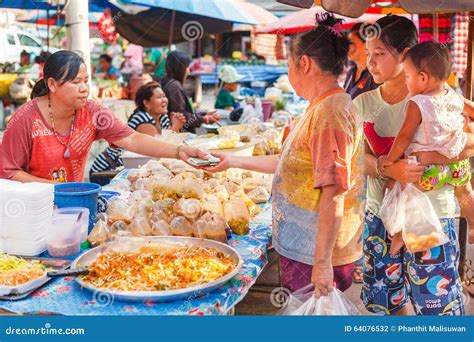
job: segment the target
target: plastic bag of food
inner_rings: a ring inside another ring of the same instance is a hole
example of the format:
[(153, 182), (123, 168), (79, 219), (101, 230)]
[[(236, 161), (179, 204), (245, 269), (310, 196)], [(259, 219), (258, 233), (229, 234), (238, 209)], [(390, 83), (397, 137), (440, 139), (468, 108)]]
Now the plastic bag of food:
[(152, 235), (152, 228), (150, 224), (146, 218), (142, 216), (139, 216), (132, 221), (128, 228), (129, 232), (136, 236), (145, 236)]
[(178, 236), (192, 236), (193, 233), (191, 224), (185, 217), (181, 216), (177, 216), (171, 221), (170, 228), (173, 235)]
[(240, 141), (240, 136), (238, 132), (233, 130), (226, 130), (219, 138), (219, 142), (217, 146), (218, 149), (231, 149), (237, 147)]
[(405, 218), (405, 223), (402, 230), (403, 235), (403, 239), (408, 250), (412, 253), (425, 251), (448, 242), (449, 240), (442, 227), (428, 196), (411, 184), (407, 184), (401, 195), (401, 203), (403, 203)]
[(193, 199), (186, 199), (182, 198), (175, 203), (173, 207), (173, 211), (177, 214), (186, 218), (192, 221), (194, 220), (201, 215), (202, 209), (201, 202), (197, 199), (191, 198)]
[(184, 162), (184, 161), (172, 159), (161, 159), (162, 164), (170, 170), (173, 174), (177, 175), (186, 172), (194, 174), (197, 178), (202, 179), (204, 174), (203, 170), (196, 169)]
[(280, 135), (280, 133), (274, 129), (267, 129), (262, 135), (269, 149), (271, 154), (276, 154), (280, 152), (282, 145)]
[(158, 201), (167, 198), (171, 198), (175, 200), (178, 198), (178, 194), (175, 191), (171, 183), (171, 178), (163, 176), (155, 176), (150, 180), (149, 189), (151, 193), (153, 201)]
[(250, 199), (255, 203), (266, 203), (269, 199), (270, 195), (266, 189), (266, 188), (262, 186), (258, 186), (258, 187), (251, 191), (247, 194)]
[(225, 182), (224, 181), (223, 185), (226, 189), (229, 196), (230, 196), (234, 193), (240, 189), (238, 185), (233, 182), (229, 181)]
[(402, 231), (402, 229), (405, 224), (405, 214), (403, 202), (401, 200), (403, 189), (402, 185), (398, 181), (392, 189), (386, 189), (384, 197), (379, 211), (379, 215), (388, 233), (392, 236)]
[(173, 190), (179, 197), (190, 198), (194, 198), (201, 199), (204, 194), (202, 187), (197, 178), (187, 175), (179, 174), (173, 178), (172, 182), (172, 186)]
[(148, 177), (148, 173), (147, 170), (141, 169), (130, 169), (128, 173), (127, 178), (132, 183), (137, 181), (138, 179)]
[(156, 222), (152, 222), (152, 235), (157, 236), (172, 236), (171, 228), (168, 222), (164, 220), (160, 220)]
[(156, 160), (150, 160), (141, 168), (148, 171), (148, 175), (158, 175), (158, 174), (166, 176), (171, 177), (173, 176), (172, 172), (158, 161)]
[(357, 308), (340, 290), (335, 289), (325, 296), (318, 298), (314, 297), (314, 288), (313, 284), (310, 284), (294, 292), (290, 295), (283, 309), (278, 313), (282, 315), (309, 316), (317, 316), (321, 315), (325, 316), (330, 315), (358, 315), (359, 313)]
[(214, 195), (208, 194), (204, 195), (204, 196), (202, 200), (202, 209), (211, 213), (217, 214), (222, 216), (223, 214), (223, 210), (222, 203), (220, 199)]
[(103, 190), (113, 191), (117, 191), (121, 193), (128, 192), (132, 191), (131, 190), (130, 188), (131, 184), (127, 179), (118, 179), (116, 180), (115, 180), (110, 184), (106, 186), (103, 187)]
[(266, 141), (263, 137), (259, 136), (258, 136), (255, 138), (256, 142), (253, 153), (253, 156), (262, 156), (269, 155), (270, 153), (270, 149)]
[(214, 214), (211, 214), (207, 220), (207, 225), (205, 233), (206, 233), (206, 238), (213, 240), (222, 242), (227, 243), (227, 235), (226, 224), (222, 216)]
[(192, 228), (192, 235), (197, 238), (207, 238), (206, 232), (207, 228), (207, 223), (206, 219), (204, 214), (203, 217), (193, 223)]
[(246, 193), (248, 193), (253, 190), (257, 188), (258, 184), (257, 180), (252, 177), (251, 177), (243, 179), (241, 186)]
[(246, 235), (249, 231), (249, 227), (250, 217), (249, 212), (247, 206), (245, 202), (242, 198), (236, 198), (225, 202), (224, 207), (224, 216), (227, 223), (229, 225), (233, 232), (239, 235)]
[(125, 222), (120, 220), (112, 223), (109, 230), (110, 232), (110, 236), (113, 236), (120, 235), (120, 233), (123, 233), (128, 232), (128, 224)]
[(230, 198), (231, 200), (236, 199), (243, 199), (247, 207), (251, 217), (259, 213), (261, 210), (249, 197), (241, 188), (240, 190), (236, 191)]
[(104, 242), (108, 241), (110, 238), (110, 232), (109, 228), (107, 224), (107, 219), (99, 219), (95, 224), (90, 233), (88, 237), (88, 240), (92, 246), (96, 246), (101, 244)]
[(225, 174), (228, 180), (237, 184), (240, 185), (242, 181), (242, 177), (243, 171), (240, 169), (230, 168), (232, 169), (228, 169)]
[(121, 220), (130, 223), (133, 218), (135, 213), (134, 211), (134, 207), (129, 205), (125, 200), (119, 197), (114, 197), (110, 199), (107, 212), (109, 220), (113, 222)]

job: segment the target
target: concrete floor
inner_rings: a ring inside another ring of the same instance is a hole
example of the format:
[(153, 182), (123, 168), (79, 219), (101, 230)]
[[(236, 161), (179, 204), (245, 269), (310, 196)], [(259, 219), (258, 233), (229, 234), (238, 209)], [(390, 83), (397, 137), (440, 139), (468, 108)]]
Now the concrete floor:
[[(236, 306), (235, 315), (276, 315), (280, 309), (272, 304), (272, 297), (271, 293), (275, 288), (279, 287), (279, 279), (278, 256), (274, 250), (271, 250), (269, 256), (269, 262), (255, 284), (250, 290), (246, 297)], [(345, 293), (348, 297), (357, 307), (361, 314), (366, 315), (372, 315), (365, 308), (360, 297), (361, 289), (362, 285), (354, 283)], [(465, 293), (466, 315), (474, 315), (474, 297), (470, 296), (465, 286)], [(467, 259), (474, 261), (474, 245), (467, 245)], [(474, 278), (474, 269), (466, 274)], [(468, 289), (474, 294), (474, 282)]]

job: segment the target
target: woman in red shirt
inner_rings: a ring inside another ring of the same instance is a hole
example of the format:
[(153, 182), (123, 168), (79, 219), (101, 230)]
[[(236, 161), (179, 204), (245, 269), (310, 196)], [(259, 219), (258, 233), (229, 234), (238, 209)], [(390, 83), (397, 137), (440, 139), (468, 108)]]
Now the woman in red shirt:
[(42, 182), (79, 182), (83, 180), (85, 164), (90, 147), (95, 140), (104, 139), (109, 143), (127, 150), (152, 157), (175, 158), (186, 160), (190, 157), (206, 158), (208, 152), (188, 146), (175, 145), (159, 141), (147, 135), (136, 132), (117, 119), (111, 111), (88, 99), (89, 94), (87, 69), (82, 58), (74, 52), (66, 51), (59, 51), (50, 56), (44, 65), (44, 77), (33, 88), (32, 99), (18, 109), (9, 124), (3, 138), (3, 148), (0, 166), (1, 177), (23, 182), (37, 181)]

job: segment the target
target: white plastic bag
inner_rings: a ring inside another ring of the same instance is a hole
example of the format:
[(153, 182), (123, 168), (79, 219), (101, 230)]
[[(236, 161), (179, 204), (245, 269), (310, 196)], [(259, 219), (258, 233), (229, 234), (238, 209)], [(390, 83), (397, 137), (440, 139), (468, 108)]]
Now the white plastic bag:
[(402, 185), (397, 181), (393, 189), (386, 189), (384, 197), (379, 211), (379, 215), (388, 233), (393, 236), (397, 233), (401, 232), (403, 227), (405, 226), (405, 215), (403, 204), (400, 200), (403, 190)]
[(429, 199), (426, 194), (419, 190), (413, 184), (407, 184), (401, 195), (400, 202), (403, 203), (403, 207), (405, 218), (405, 223), (402, 230), (403, 234), (403, 239), (408, 250), (412, 253), (425, 251), (448, 242), (448, 238), (443, 230), (438, 217)]
[(336, 288), (326, 296), (323, 296), (318, 299), (314, 295), (314, 288), (313, 284), (310, 284), (294, 292), (290, 295), (284, 309), (280, 311), (280, 315), (312, 316), (327, 315), (358, 315), (359, 313), (356, 307), (341, 291)]

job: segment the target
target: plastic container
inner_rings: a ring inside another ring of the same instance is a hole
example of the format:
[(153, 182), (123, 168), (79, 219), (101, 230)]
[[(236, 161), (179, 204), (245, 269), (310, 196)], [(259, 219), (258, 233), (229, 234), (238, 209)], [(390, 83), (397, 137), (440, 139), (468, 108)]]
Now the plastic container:
[(80, 207), (66, 207), (64, 208), (59, 208), (55, 210), (55, 214), (62, 215), (72, 215), (76, 220), (78, 216), (82, 211), (81, 221), (80, 219), (81, 233), (81, 243), (87, 241), (87, 239), (89, 231), (88, 229), (89, 225), (89, 210), (88, 208)]
[(46, 238), (33, 241), (22, 240), (20, 239), (6, 239), (5, 241), (6, 251), (8, 254), (24, 256), (36, 256), (42, 253), (46, 250)]
[(55, 257), (65, 257), (77, 254), (80, 250), (81, 238), (82, 237), (81, 230), (81, 224), (77, 222), (77, 216), (66, 214), (61, 214), (55, 213), (48, 227), (47, 238), (47, 243), (48, 255)]
[(264, 121), (266, 121), (270, 119), (272, 115), (273, 103), (271, 100), (262, 100), (262, 108)]
[(94, 225), (97, 212), (98, 196), (101, 189), (100, 185), (92, 183), (63, 183), (55, 185), (54, 202), (58, 208), (73, 207), (83, 207), (89, 209), (89, 223), (88, 230), (90, 231)]

